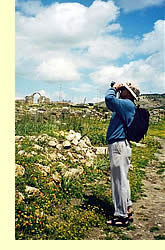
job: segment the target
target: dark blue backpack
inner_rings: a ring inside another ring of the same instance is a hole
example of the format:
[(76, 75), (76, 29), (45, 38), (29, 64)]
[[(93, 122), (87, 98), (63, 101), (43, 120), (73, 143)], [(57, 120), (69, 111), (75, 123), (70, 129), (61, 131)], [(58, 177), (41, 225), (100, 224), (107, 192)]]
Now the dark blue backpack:
[(149, 125), (149, 116), (150, 116), (149, 112), (145, 109), (138, 106), (136, 107), (136, 111), (132, 122), (130, 126), (129, 127), (125, 126), (125, 131), (127, 140), (129, 141), (133, 141), (138, 142), (142, 139), (143, 139), (147, 132)]

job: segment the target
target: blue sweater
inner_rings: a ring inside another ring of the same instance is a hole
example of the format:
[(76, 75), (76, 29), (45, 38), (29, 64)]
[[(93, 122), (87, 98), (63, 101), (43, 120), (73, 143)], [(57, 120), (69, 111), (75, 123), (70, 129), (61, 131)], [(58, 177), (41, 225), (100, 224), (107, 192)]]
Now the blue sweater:
[(106, 139), (109, 144), (113, 143), (113, 142), (121, 140), (126, 138), (125, 132), (124, 129), (124, 122), (127, 126), (131, 126), (130, 125), (133, 120), (136, 108), (135, 104), (130, 100), (128, 99), (118, 99), (116, 96), (117, 92), (115, 88), (109, 88), (107, 92), (105, 97), (105, 101), (108, 109), (112, 111), (113, 112), (112, 115), (107, 131)]

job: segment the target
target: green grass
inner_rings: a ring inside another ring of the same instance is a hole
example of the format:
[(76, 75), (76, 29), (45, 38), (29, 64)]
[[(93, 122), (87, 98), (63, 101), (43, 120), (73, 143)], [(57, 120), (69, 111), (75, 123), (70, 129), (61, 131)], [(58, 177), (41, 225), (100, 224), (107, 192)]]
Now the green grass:
[(148, 135), (153, 136), (155, 136), (165, 139), (165, 119), (162, 119), (161, 122), (160, 122), (156, 124), (152, 124), (149, 128)]
[[(96, 227), (104, 231), (108, 239), (112, 239), (114, 233), (118, 235), (119, 239), (129, 240), (122, 232), (122, 229), (110, 228), (106, 226), (106, 221), (113, 213), (113, 209), (109, 176), (110, 176), (109, 163), (109, 157), (105, 156), (97, 157), (91, 167), (88, 167), (79, 162), (73, 164), (68, 158), (59, 161), (69, 168), (83, 166), (83, 173), (77, 178), (67, 178), (62, 176), (60, 182), (52, 183), (52, 174), (58, 172), (60, 176), (63, 171), (58, 159), (53, 162), (48, 160), (45, 153), (39, 150), (37, 154), (31, 157), (17, 154), (21, 150), (31, 154), (34, 142), (29, 140), (26, 135), (40, 135), (44, 133), (54, 137), (58, 131), (63, 130), (69, 131), (71, 129), (88, 136), (94, 146), (99, 145), (105, 145), (105, 135), (108, 122), (95, 119), (73, 119), (67, 118), (57, 123), (52, 120), (36, 120), (32, 117), (26, 116), (20, 121), (16, 121), (16, 135), (24, 135), (24, 140), (20, 143), (19, 148), (16, 144), (16, 163), (25, 168), (25, 175), (16, 177), (15, 185), (17, 190), (24, 195), (24, 201), (19, 202), (16, 196), (15, 214), (16, 220), (15, 227), (16, 225), (15, 237), (20, 240), (41, 239), (56, 240), (54, 239), (71, 240), (75, 240), (86, 239), (91, 231)], [(159, 144), (154, 140), (152, 136), (147, 136), (143, 142), (147, 146), (144, 148), (133, 146), (132, 158), (133, 170), (130, 170), (129, 175), (131, 190), (132, 200), (135, 201), (142, 195), (142, 181), (145, 174), (145, 169), (150, 160), (154, 159), (154, 153), (159, 149)], [(38, 188), (40, 191), (39, 195), (29, 197), (25, 191), (26, 185)], [(50, 173), (46, 177), (39, 171), (38, 163), (46, 166), (50, 166)], [(73, 199), (78, 202), (76, 204), (72, 203)], [(35, 144), (41, 145), (41, 142), (35, 142)], [(133, 226), (130, 230), (136, 230)], [(43, 141), (42, 146), (46, 146)], [(153, 131), (151, 127), (149, 131)]]
[(51, 135), (55, 134), (52, 132), (55, 130), (57, 130), (57, 125), (51, 120), (46, 121), (42, 119), (37, 119), (37, 118), (30, 115), (26, 115), (21, 118), (23, 119), (17, 120), (16, 119), (15, 130), (15, 134), (18, 135), (23, 135), (21, 136), (30, 135), (34, 135), (43, 134), (45, 133), (51, 136)]
[[(60, 186), (58, 182), (52, 186), (48, 184), (51, 183), (51, 175), (55, 171), (60, 171), (58, 164), (51, 165), (53, 164), (47, 161), (46, 157), (39, 154), (30, 158), (18, 155), (17, 152), (21, 149), (16, 147), (16, 163), (22, 166), (26, 169), (24, 177), (16, 177), (16, 189), (23, 194), (25, 198), (24, 202), (20, 202), (20, 204), (16, 198), (16, 239), (84, 239), (92, 229), (92, 228), (97, 227), (104, 229), (106, 233), (106, 220), (113, 213), (111, 191), (109, 177), (109, 157), (98, 157), (90, 168), (84, 166), (84, 171), (78, 179), (72, 179), (62, 178)], [(146, 164), (153, 156), (153, 146), (149, 147), (145, 150), (134, 147), (133, 150), (133, 156), (134, 170), (129, 173), (132, 196), (132, 200), (136, 200), (140, 196), (142, 179), (144, 174), (143, 170), (144, 158)], [(38, 196), (30, 197), (25, 193), (25, 186), (27, 185), (32, 186), (40, 189), (41, 192)], [(38, 163), (51, 166), (51, 174), (45, 177), (41, 173), (36, 165)], [(71, 201), (73, 198), (80, 201), (80, 205), (72, 205)], [(32, 143), (25, 140), (26, 144), (26, 150), (29, 151)], [(137, 158), (137, 154), (143, 156), (142, 161), (135, 159)], [(148, 138), (147, 141), (150, 146), (150, 142), (151, 138)], [(21, 145), (25, 150), (24, 141)], [(67, 162), (71, 167), (71, 162), (67, 161)], [(104, 184), (98, 183), (104, 180)]]
[(161, 229), (157, 226), (152, 227), (150, 228), (150, 232), (160, 231), (159, 230)]
[(102, 120), (91, 118), (87, 118), (68, 116), (64, 118), (62, 118), (56, 121), (51, 116), (46, 120), (39, 116), (37, 117), (33, 117), (33, 116), (28, 114), (28, 115), (23, 116), (22, 119), (16, 121), (15, 128), (15, 134), (18, 135), (37, 135), (45, 133), (51, 136), (54, 136), (55, 132), (58, 132), (62, 130), (66, 131), (73, 130), (76, 132), (80, 132), (83, 136), (87, 135), (91, 141), (92, 145), (106, 145), (106, 142), (105, 137), (108, 124), (108, 120)]
[(154, 236), (155, 240), (165, 240), (165, 235), (156, 235), (158, 236)]
[(133, 145), (132, 150), (132, 158), (131, 162), (133, 166), (134, 166), (132, 171), (130, 171), (129, 175), (131, 191), (132, 196), (132, 200), (135, 201), (140, 197), (143, 190), (142, 181), (145, 174), (145, 169), (147, 166), (150, 160), (155, 158), (154, 153), (157, 152), (157, 151), (160, 146), (158, 142), (154, 140), (151, 136), (147, 136), (143, 141), (144, 142), (146, 146), (144, 151), (144, 149), (140, 147), (135, 147), (137, 146)]

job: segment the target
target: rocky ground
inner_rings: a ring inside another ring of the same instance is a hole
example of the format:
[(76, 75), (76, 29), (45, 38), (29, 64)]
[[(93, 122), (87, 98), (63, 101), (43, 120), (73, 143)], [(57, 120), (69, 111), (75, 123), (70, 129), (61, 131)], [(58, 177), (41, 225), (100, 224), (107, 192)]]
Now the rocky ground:
[[(26, 179), (26, 184), (24, 192), (18, 181), (18, 190), (16, 186), (16, 196), (19, 202), (24, 200), (27, 195), (35, 198), (38, 193), (41, 186), (36, 186), (32, 183), (29, 172), (35, 169), (40, 176), (40, 173), (45, 181), (44, 185), (52, 186), (55, 184), (60, 187), (62, 182), (63, 177), (72, 178), (76, 181), (80, 176), (86, 174), (87, 170), (92, 166), (96, 155), (103, 155), (107, 154), (107, 147), (94, 147), (92, 143), (86, 135), (84, 136), (71, 130), (65, 134), (62, 130), (58, 133), (47, 135), (48, 134), (32, 135), (19, 136), (23, 134), (21, 129), (18, 129), (16, 138), (16, 177)], [(160, 152), (155, 154), (157, 159), (151, 161), (145, 169), (146, 174), (143, 181), (143, 192), (141, 198), (137, 200), (133, 204), (133, 212), (134, 222), (127, 228), (119, 228), (107, 226), (106, 221), (99, 227), (93, 227), (85, 240), (154, 240), (156, 239), (165, 240), (165, 184), (165, 172), (161, 171), (165, 169), (165, 139), (155, 138), (160, 142), (161, 146)], [(48, 121), (53, 122), (57, 127), (65, 124), (67, 128), (68, 121), (67, 117), (80, 118), (93, 118), (105, 121), (109, 120), (111, 113), (106, 111), (105, 103), (94, 106), (72, 106), (52, 104), (48, 105), (45, 104), (39, 105), (34, 104), (28, 105), (16, 103), (16, 122), (24, 121), (24, 117), (38, 123)], [(155, 124), (165, 117), (165, 100), (164, 95), (158, 96), (143, 96), (138, 104), (142, 107), (149, 109), (151, 122)], [(91, 196), (90, 189), (98, 183), (106, 185), (108, 176), (103, 181), (101, 174), (98, 172), (91, 186), (86, 185), (87, 189), (86, 194), (92, 202), (95, 197)], [(70, 204), (79, 206), (80, 199), (72, 198)], [(162, 163), (162, 168), (157, 167)], [(100, 204), (104, 207), (108, 204)], [(33, 181), (37, 183), (34, 176)], [(92, 173), (95, 172), (95, 168)]]
[[(159, 153), (155, 153), (156, 159), (151, 161), (145, 170), (146, 174), (143, 181), (143, 192), (142, 197), (133, 204), (133, 213), (134, 221), (129, 228), (115, 228), (110, 226), (107, 232), (106, 232), (100, 228), (94, 228), (88, 235), (87, 239), (91, 240), (119, 240), (123, 239), (132, 240), (146, 240), (165, 239), (165, 191), (165, 172), (158, 173), (160, 163), (165, 164), (165, 139), (156, 138), (160, 143), (161, 147)], [(38, 150), (43, 150), (51, 160), (58, 157), (60, 162), (61, 157), (69, 157), (72, 162), (76, 162), (78, 158), (84, 164), (89, 156), (90, 160), (95, 154), (101, 154), (105, 153), (105, 147), (98, 147), (94, 149), (91, 145), (89, 139), (86, 137), (80, 139), (81, 135), (71, 130), (69, 133), (63, 134), (63, 139), (60, 143), (56, 140), (52, 141), (51, 137), (45, 135), (45, 137), (41, 136), (38, 137), (32, 136), (27, 137), (32, 140), (39, 143), (41, 139), (44, 140), (44, 149), (35, 143), (34, 146)], [(71, 176), (81, 174), (82, 168), (78, 167), (77, 169), (73, 168), (68, 169), (64, 167), (65, 173), (62, 174)], [(16, 176), (25, 174), (25, 169), (16, 163)], [(39, 167), (46, 177), (50, 171), (49, 167), (38, 164)], [(59, 173), (55, 172), (52, 177), (55, 182), (59, 182), (60, 178)], [(20, 136), (16, 136), (16, 144), (20, 142), (26, 138)], [(25, 192), (32, 192), (38, 189), (30, 190), (33, 188), (26, 186)], [(21, 149), (17, 154), (25, 154), (28, 158), (28, 153)], [(53, 149), (53, 153), (50, 151), (49, 147)], [(63, 150), (63, 155), (58, 152)], [(19, 199), (24, 199), (22, 195)]]

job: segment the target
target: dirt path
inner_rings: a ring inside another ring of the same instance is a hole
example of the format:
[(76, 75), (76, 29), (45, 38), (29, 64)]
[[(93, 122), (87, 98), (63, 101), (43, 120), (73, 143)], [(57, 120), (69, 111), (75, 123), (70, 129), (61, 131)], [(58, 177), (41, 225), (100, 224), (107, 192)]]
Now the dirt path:
[(152, 240), (160, 238), (161, 239), (165, 239), (165, 175), (161, 174), (161, 175), (157, 173), (158, 169), (157, 167), (161, 162), (165, 162), (165, 139), (155, 138), (160, 142), (161, 146), (160, 153), (155, 154), (158, 159), (151, 162), (146, 169), (146, 175), (143, 182), (144, 186), (144, 193), (142, 198), (133, 204), (134, 216), (134, 221), (131, 226), (133, 230), (129, 230), (124, 229), (124, 234), (131, 239), (136, 240)]

